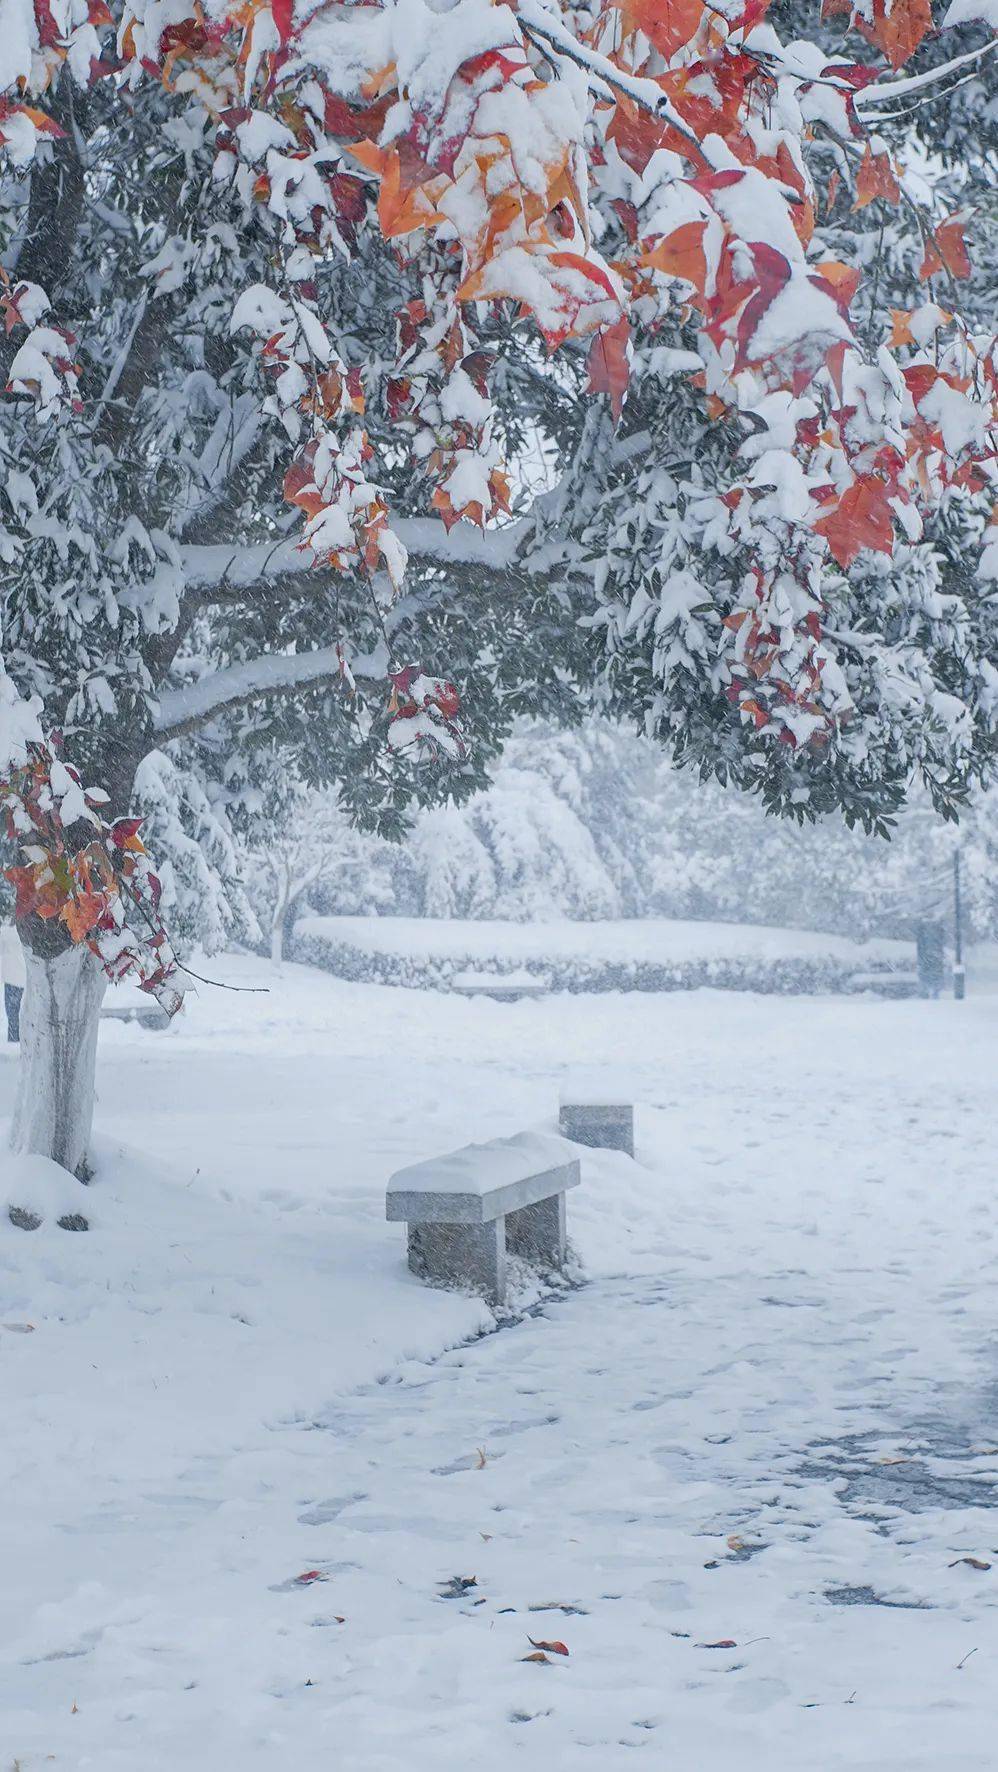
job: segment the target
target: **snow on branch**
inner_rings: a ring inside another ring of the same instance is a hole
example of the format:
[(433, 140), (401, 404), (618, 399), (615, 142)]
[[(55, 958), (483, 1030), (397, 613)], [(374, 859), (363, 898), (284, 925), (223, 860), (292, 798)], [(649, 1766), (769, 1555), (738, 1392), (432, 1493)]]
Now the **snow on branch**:
[(998, 37), (993, 37), (983, 44), (946, 62), (919, 74), (885, 82), (874, 83), (856, 92), (853, 98), (855, 108), (862, 112), (882, 102), (903, 98), (939, 84), (960, 68), (982, 60), (998, 48)]
[[(154, 724), (157, 735), (164, 741), (195, 729), (223, 709), (258, 697), (283, 693), (301, 685), (324, 680), (343, 680), (345, 672), (343, 648), (335, 644), (304, 653), (262, 656), (206, 675), (194, 682), (161, 695)], [(372, 658), (362, 662), (354, 661), (351, 668), (353, 675), (386, 675), (387, 659)]]
[[(187, 586), (193, 590), (224, 585), (234, 589), (247, 588), (262, 581), (327, 570), (308, 547), (303, 549), (297, 542), (285, 540), (244, 546), (208, 545), (181, 546), (179, 554)], [(410, 557), (428, 559), (443, 565), (473, 565), (500, 572), (513, 564), (530, 525), (524, 520), (499, 530), (482, 531), (469, 525), (456, 526), (448, 532), (442, 520), (418, 518), (400, 521), (394, 526)]]

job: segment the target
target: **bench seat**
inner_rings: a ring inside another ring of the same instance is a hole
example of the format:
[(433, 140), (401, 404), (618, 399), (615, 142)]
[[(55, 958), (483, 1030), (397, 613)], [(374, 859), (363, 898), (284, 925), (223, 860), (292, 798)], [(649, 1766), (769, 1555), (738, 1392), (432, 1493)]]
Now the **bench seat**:
[(507, 1250), (541, 1266), (561, 1267), (565, 1259), (565, 1193), (579, 1182), (579, 1162), (568, 1141), (550, 1134), (528, 1132), (463, 1149), (398, 1171), (391, 1179), (386, 1194), (386, 1219), (408, 1224), (409, 1268), (436, 1284), (471, 1286), (499, 1304), (505, 1300)]

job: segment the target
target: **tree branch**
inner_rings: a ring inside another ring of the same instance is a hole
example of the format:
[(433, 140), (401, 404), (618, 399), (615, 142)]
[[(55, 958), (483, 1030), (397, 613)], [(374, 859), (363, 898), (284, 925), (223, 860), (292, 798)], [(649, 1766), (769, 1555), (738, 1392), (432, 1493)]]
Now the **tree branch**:
[(604, 97), (626, 96), (641, 109), (653, 115), (671, 127), (695, 149), (698, 157), (702, 156), (702, 147), (695, 133), (682, 118), (662, 89), (652, 80), (627, 74), (606, 57), (579, 42), (571, 31), (533, 0), (521, 0), (516, 16), (521, 28), (535, 46), (551, 49), (582, 68)]
[(904, 97), (936, 84), (961, 67), (984, 58), (998, 47), (998, 36), (975, 49), (967, 52), (920, 74), (882, 83), (872, 84), (856, 92), (853, 99), (855, 110), (861, 111), (872, 105), (888, 100)]
[[(186, 584), (191, 589), (222, 587), (235, 590), (248, 588), (259, 582), (326, 572), (308, 548), (301, 549), (294, 540), (283, 540), (245, 545), (184, 545), (180, 549)], [(518, 549), (533, 526), (526, 518), (499, 530), (481, 531), (464, 522), (448, 532), (441, 521), (430, 518), (402, 519), (394, 526), (410, 555), (444, 566), (474, 565), (500, 572), (518, 563)]]
[[(166, 691), (160, 696), (152, 728), (162, 743), (198, 729), (220, 712), (248, 702), (289, 692), (302, 684), (341, 680), (342, 648), (334, 645), (305, 653), (267, 655), (221, 669), (180, 688)], [(387, 671), (388, 657), (379, 650), (363, 659), (350, 661), (354, 677), (380, 679)]]

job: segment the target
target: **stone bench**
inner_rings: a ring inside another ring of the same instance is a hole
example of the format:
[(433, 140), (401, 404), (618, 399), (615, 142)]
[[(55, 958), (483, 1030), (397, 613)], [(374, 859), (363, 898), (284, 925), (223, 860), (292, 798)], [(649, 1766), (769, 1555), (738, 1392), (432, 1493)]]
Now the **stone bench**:
[(101, 1019), (122, 1021), (127, 1023), (135, 1022), (144, 1028), (160, 1032), (170, 1025), (170, 1018), (159, 1006), (155, 1000), (150, 1000), (148, 1007), (143, 1005), (102, 1005), (100, 1013)]
[(596, 1094), (584, 1095), (577, 1091), (562, 1091), (558, 1121), (562, 1134), (572, 1142), (594, 1148), (609, 1148), (634, 1156), (634, 1115), (633, 1104), (617, 1100), (600, 1099)]
[(546, 976), (520, 971), (503, 974), (466, 971), (452, 975), (449, 986), (453, 992), (468, 997), (486, 997), (499, 1001), (508, 1001), (545, 996), (550, 992), (550, 979)]
[(408, 1259), (410, 1270), (434, 1284), (466, 1287), (482, 1293), (494, 1304), (505, 1301), (507, 1251), (537, 1265), (560, 1269), (566, 1254), (565, 1193), (580, 1182), (579, 1163), (566, 1141), (552, 1134), (527, 1132), (461, 1150), (402, 1170), (391, 1177), (386, 1194), (386, 1218), (408, 1224)]

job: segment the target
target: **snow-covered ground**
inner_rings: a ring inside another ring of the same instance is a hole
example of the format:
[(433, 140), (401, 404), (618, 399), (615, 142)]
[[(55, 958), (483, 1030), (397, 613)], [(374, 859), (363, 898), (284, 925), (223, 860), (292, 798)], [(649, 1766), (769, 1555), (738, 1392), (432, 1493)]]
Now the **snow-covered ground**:
[[(994, 1083), (998, 1001), (765, 998), (716, 993), (549, 998), (515, 1005), (349, 984), (297, 967), (275, 982), (255, 962), (211, 965), (229, 983), (273, 985), (267, 996), (205, 991), (166, 1035), (112, 1022), (101, 1028), (99, 1178), (82, 1196), (90, 1234), (0, 1225), (0, 1487), (0, 1769), (10, 1772), (437, 1772), (446, 1769), (615, 1772), (634, 1763), (704, 1772), (992, 1772), (998, 1641), (998, 1427)], [(586, 1285), (542, 1299), (498, 1335), (483, 1304), (420, 1287), (403, 1266), (401, 1229), (383, 1222), (383, 1183), (400, 1164), (526, 1126), (550, 1124), (567, 1074), (634, 1091), (639, 1159), (589, 1154), (568, 1211)], [(0, 1051), (0, 1107), (9, 1105), (15, 1060)], [(530, 1638), (568, 1646), (533, 1663)]]

